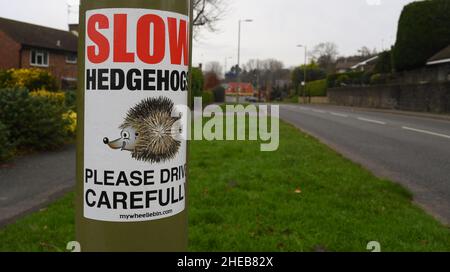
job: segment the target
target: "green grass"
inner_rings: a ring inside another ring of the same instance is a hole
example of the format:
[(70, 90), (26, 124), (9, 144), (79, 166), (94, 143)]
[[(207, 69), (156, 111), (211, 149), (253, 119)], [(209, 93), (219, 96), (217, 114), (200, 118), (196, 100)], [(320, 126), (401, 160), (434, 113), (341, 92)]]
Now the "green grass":
[[(371, 174), (290, 125), (280, 123), (280, 149), (276, 152), (260, 153), (258, 142), (191, 142), (190, 177), (189, 238), (191, 251), (312, 251), (316, 250), (339, 251), (365, 251), (368, 241), (380, 241), (382, 251), (450, 251), (450, 230), (439, 223), (411, 202), (411, 195), (401, 187), (389, 181), (378, 179)], [(66, 243), (74, 239), (74, 228), (73, 193), (69, 195), (46, 209), (31, 215), (0, 231), (0, 251), (64, 251)]]

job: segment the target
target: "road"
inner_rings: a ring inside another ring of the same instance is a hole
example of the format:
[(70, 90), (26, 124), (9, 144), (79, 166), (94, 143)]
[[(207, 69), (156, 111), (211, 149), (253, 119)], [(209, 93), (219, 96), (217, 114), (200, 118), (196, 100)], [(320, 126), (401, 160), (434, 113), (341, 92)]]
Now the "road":
[(436, 217), (446, 224), (450, 224), (450, 121), (390, 113), (348, 108), (348, 107), (305, 105), (280, 105), (280, 117), (284, 120), (319, 139), (348, 158), (366, 167), (378, 176), (388, 178), (402, 184), (413, 193), (415, 201)]
[(35, 154), (18, 158), (12, 164), (0, 166), (0, 227), (13, 221), (26, 213), (37, 210), (71, 190), (75, 185), (75, 145), (70, 145), (59, 151), (40, 153)]

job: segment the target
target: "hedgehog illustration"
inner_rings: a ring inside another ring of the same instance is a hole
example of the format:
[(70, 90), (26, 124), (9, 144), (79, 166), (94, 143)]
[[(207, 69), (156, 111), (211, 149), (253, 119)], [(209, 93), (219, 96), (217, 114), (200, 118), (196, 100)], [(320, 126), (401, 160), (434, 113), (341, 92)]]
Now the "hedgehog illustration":
[(127, 115), (123, 123), (119, 128), (121, 129), (121, 136), (118, 140), (110, 141), (106, 136), (103, 140), (104, 144), (108, 145), (111, 149), (118, 149), (131, 152), (134, 159), (153, 163), (162, 162), (173, 159), (178, 152), (181, 144), (180, 138), (182, 131), (180, 123), (181, 113), (174, 114), (174, 103), (169, 99), (165, 97), (158, 98), (149, 98), (145, 99), (129, 110)]

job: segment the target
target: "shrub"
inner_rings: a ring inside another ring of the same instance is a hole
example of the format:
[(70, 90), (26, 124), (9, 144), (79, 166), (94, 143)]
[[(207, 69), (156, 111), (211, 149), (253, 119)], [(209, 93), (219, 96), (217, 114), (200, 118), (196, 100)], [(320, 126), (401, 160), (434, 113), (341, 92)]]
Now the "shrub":
[(385, 51), (381, 53), (380, 53), (376, 64), (374, 68), (374, 73), (391, 73), (392, 71), (392, 56), (391, 51)]
[(225, 88), (221, 86), (217, 86), (217, 87), (213, 89), (214, 101), (216, 103), (221, 103), (225, 102)]
[(63, 114), (63, 119), (67, 121), (68, 125), (65, 127), (67, 135), (72, 136), (70, 137), (75, 137), (76, 133), (77, 125), (77, 113), (71, 110), (69, 110), (69, 111)]
[(327, 77), (328, 87), (328, 88), (339, 87), (345, 85), (363, 85), (365, 81), (369, 80), (364, 78), (366, 77), (366, 72), (347, 72), (349, 73), (332, 74)]
[(56, 79), (52, 76), (50, 72), (42, 69), (11, 69), (7, 71), (2, 72), (2, 75), (0, 75), (0, 88), (25, 88), (32, 91), (43, 89), (51, 91), (57, 91), (58, 87)]
[(202, 93), (203, 105), (204, 106), (206, 106), (210, 104), (214, 103), (214, 96), (212, 92), (210, 91), (206, 91)]
[(307, 83), (306, 90), (308, 95), (311, 96), (326, 96), (327, 86), (327, 80), (325, 79), (321, 80), (314, 81)]
[(203, 88), (204, 84), (204, 80), (202, 71), (198, 68), (192, 68), (191, 73), (192, 73), (191, 78), (191, 104), (191, 108), (193, 107), (194, 103), (194, 97), (202, 97)]
[(65, 94), (65, 105), (67, 108), (68, 109), (76, 112), (77, 110), (77, 92), (75, 91), (66, 91)]
[(20, 148), (40, 150), (54, 149), (64, 144), (68, 137), (66, 127), (70, 125), (67, 119), (64, 119), (63, 115), (66, 111), (64, 103), (64, 96), (59, 93), (52, 93), (44, 91), (36, 92), (32, 94), (26, 89), (0, 89), (0, 121), (6, 125), (10, 132), (10, 139)]
[(9, 133), (9, 131), (5, 125), (1, 122), (0, 123), (0, 144), (1, 142), (0, 149), (0, 162), (3, 162), (9, 159), (10, 159), (13, 154), (14, 145), (10, 142)]
[(421, 67), (426, 64), (427, 59), (450, 44), (450, 1), (446, 0), (434, 0), (432, 1), (426, 1), (414, 2), (405, 6), (400, 17), (397, 35), (397, 40), (393, 51), (394, 64), (397, 71), (409, 70)]
[(343, 75), (339, 75), (336, 81), (336, 86), (345, 86), (350, 84), (351, 83), (351, 79), (349, 75), (345, 74), (341, 74)]

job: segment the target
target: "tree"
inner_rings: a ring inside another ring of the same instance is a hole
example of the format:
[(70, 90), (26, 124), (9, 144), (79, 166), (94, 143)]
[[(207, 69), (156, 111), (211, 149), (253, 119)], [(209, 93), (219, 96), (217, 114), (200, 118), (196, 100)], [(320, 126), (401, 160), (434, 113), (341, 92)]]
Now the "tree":
[(207, 72), (206, 72), (204, 76), (204, 90), (211, 90), (219, 85), (220, 85), (220, 80), (218, 76), (215, 72), (211, 71)]
[[(306, 77), (307, 82), (319, 80), (326, 78), (326, 74), (324, 70), (320, 68), (317, 64), (313, 63), (311, 63), (306, 67), (307, 79)], [(303, 65), (299, 67), (297, 67), (293, 70), (291, 74), (291, 78), (293, 86), (296, 91), (297, 95), (298, 93), (299, 87), (304, 80), (304, 72), (305, 66)]]
[(339, 53), (338, 48), (336, 44), (332, 42), (325, 42), (323, 43), (317, 44), (311, 52), (310, 50), (310, 56), (311, 54), (313, 60), (318, 64), (319, 68), (323, 69), (324, 70), (328, 73), (333, 73), (335, 69), (335, 65), (336, 59)]
[(410, 70), (424, 66), (429, 58), (450, 44), (450, 1), (446, 0), (435, 0), (429, 1), (414, 2), (405, 6), (400, 17), (398, 28), (396, 43), (393, 52), (394, 66), (397, 71)]
[(364, 46), (362, 47), (358, 50), (358, 54), (363, 57), (369, 57), (373, 54), (372, 53), (368, 47)]
[(192, 85), (191, 108), (193, 108), (194, 102), (194, 97), (202, 97), (204, 82), (204, 80), (202, 72), (199, 68), (192, 68)]
[(217, 75), (218, 76), (222, 75), (222, 66), (219, 62), (215, 61), (211, 61), (213, 62), (208, 62), (205, 67), (205, 72), (211, 72)]
[(224, 0), (192, 0), (193, 1), (194, 17), (193, 15), (194, 35), (195, 36), (200, 28), (205, 28), (211, 31), (215, 31), (217, 22), (221, 19), (225, 11), (225, 7)]

